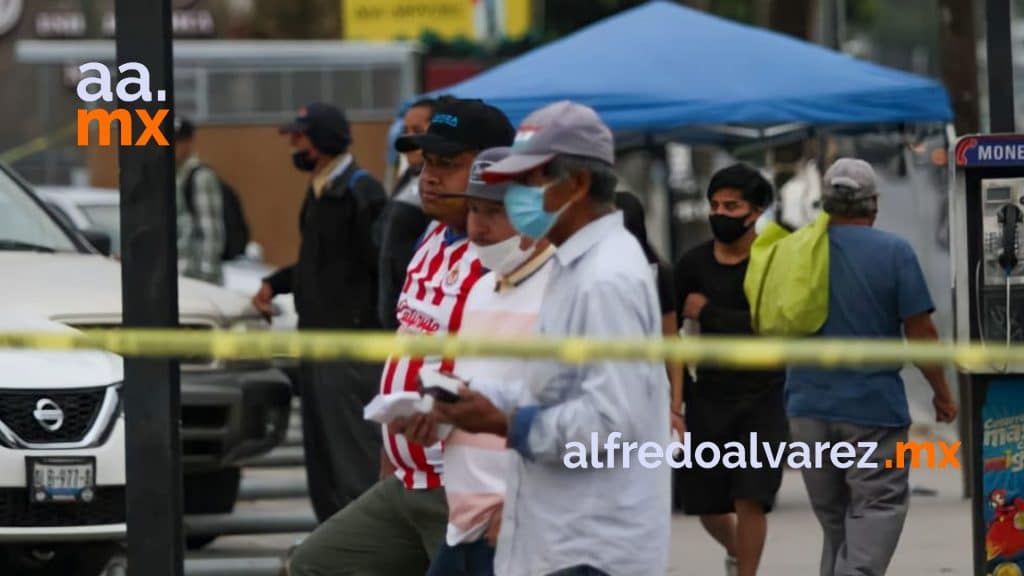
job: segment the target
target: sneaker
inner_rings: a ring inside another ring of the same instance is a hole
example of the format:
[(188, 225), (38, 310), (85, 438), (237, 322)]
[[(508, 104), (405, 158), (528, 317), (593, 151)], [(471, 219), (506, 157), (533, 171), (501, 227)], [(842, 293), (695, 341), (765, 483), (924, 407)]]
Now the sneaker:
[(726, 576), (737, 576), (738, 572), (738, 563), (735, 557), (727, 556), (725, 560), (725, 570)]

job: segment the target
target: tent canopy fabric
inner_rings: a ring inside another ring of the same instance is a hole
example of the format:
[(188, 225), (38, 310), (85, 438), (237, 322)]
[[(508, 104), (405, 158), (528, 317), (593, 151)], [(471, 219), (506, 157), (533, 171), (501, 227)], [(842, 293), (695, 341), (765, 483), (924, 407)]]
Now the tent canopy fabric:
[[(538, 107), (567, 98), (592, 106), (618, 135), (632, 133), (681, 140), (748, 140), (763, 137), (765, 128), (788, 124), (841, 127), (946, 122), (953, 117), (944, 86), (932, 80), (867, 62), (791, 37), (738, 23), (669, 2), (654, 1), (606, 19), (440, 92), (467, 98), (481, 98), (502, 109), (515, 124)], [(699, 127), (754, 127), (749, 133), (701, 130)]]

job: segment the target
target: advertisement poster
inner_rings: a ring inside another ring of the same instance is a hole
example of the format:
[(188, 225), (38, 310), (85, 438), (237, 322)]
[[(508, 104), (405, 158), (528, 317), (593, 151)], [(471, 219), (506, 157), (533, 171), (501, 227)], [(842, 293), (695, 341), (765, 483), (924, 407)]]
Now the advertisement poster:
[(415, 40), (425, 31), (429, 30), (447, 40), (462, 38), (477, 40), (520, 37), (528, 31), (531, 21), (531, 0), (342, 0), (342, 22), (343, 38), (350, 40), (389, 41), (398, 39)]
[(983, 464), (982, 501), (984, 505), (986, 572), (992, 576), (1024, 576), (1024, 378), (1012, 377), (992, 380), (982, 411), (983, 439), (982, 454)]

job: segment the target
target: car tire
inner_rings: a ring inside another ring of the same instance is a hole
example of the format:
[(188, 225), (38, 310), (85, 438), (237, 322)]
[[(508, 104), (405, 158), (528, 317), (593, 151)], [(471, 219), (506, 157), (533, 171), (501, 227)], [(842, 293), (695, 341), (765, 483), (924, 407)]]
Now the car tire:
[(100, 574), (108, 564), (112, 557), (123, 551), (118, 543), (103, 542), (86, 544), (44, 546), (22, 545), (4, 546), (0, 547), (0, 574), (9, 574), (21, 576), (66, 576), (71, 574), (94, 575)]
[[(212, 471), (188, 474), (184, 478), (184, 513), (188, 515), (197, 514), (228, 514), (232, 512), (238, 497), (241, 473), (239, 468), (227, 468)], [(218, 536), (189, 536), (186, 541), (188, 549), (193, 550), (201, 548), (213, 542)]]

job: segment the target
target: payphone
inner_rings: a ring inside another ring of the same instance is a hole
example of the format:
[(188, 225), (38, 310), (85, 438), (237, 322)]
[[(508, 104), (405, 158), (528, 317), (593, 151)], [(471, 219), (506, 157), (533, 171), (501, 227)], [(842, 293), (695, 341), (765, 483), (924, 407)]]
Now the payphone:
[(995, 178), (981, 180), (980, 210), (982, 231), (984, 242), (981, 258), (975, 264), (983, 279), (975, 289), (978, 296), (976, 301), (980, 308), (976, 313), (979, 325), (978, 330), (983, 343), (1004, 340), (1008, 343), (1022, 339), (1022, 323), (1015, 318), (1013, 310), (1024, 310), (1024, 306), (1015, 306), (1011, 296), (1017, 295), (1024, 283), (1024, 256), (1021, 252), (1024, 221), (1024, 178)]
[[(967, 136), (957, 141), (952, 153), (950, 189), (950, 229), (956, 340), (961, 343), (971, 342), (990, 347), (1024, 343), (1024, 134)], [(1024, 365), (998, 363), (971, 367), (970, 372), (960, 372), (968, 381), (962, 400), (968, 433), (964, 446), (971, 479), (975, 575), (1024, 576)]]

